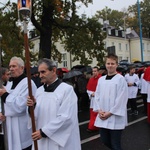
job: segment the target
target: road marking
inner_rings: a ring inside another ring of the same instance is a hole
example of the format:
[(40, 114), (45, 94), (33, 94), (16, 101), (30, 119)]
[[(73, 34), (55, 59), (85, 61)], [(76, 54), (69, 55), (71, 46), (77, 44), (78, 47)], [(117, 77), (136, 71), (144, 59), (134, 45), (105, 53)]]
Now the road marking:
[[(90, 137), (81, 141), (81, 144), (84, 144), (91, 141), (99, 138), (100, 136), (100, 134), (97, 134), (97, 135)], [(144, 116), (144, 117), (138, 119), (127, 124), (129, 125), (126, 126), (129, 126), (141, 121), (148, 118), (146, 117), (148, 116)]]
[[(88, 119), (87, 121), (81, 122), (80, 121), (79, 126), (84, 125), (90, 122), (89, 121)], [(137, 108), (144, 106), (142, 103), (141, 105), (136, 106), (139, 107)], [(131, 110), (131, 108), (128, 108), (127, 111)]]
[(141, 121), (148, 118), (146, 117), (148, 116), (145, 116), (143, 117), (131, 122), (129, 122), (127, 126), (129, 126), (136, 123)]
[(100, 137), (100, 133), (99, 135), (96, 135), (86, 139), (82, 140), (81, 143), (82, 144), (89, 142), (96, 139)]

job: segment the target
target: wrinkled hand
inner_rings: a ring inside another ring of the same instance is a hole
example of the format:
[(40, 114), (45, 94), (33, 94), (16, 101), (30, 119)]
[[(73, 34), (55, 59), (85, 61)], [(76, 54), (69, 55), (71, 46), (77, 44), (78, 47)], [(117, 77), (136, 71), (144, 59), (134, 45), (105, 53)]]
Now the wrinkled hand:
[(0, 119), (1, 121), (5, 121), (6, 117), (1, 113), (0, 114)]
[(28, 95), (27, 100), (27, 106), (34, 106), (34, 105), (36, 102), (35, 97), (34, 99), (34, 96), (32, 100)]
[(40, 131), (40, 130), (35, 131), (37, 132), (32, 133), (32, 138), (35, 142), (35, 140), (40, 140), (42, 137)]
[(7, 92), (5, 88), (3, 87), (1, 88), (0, 89), (0, 96), (1, 96), (5, 93)]

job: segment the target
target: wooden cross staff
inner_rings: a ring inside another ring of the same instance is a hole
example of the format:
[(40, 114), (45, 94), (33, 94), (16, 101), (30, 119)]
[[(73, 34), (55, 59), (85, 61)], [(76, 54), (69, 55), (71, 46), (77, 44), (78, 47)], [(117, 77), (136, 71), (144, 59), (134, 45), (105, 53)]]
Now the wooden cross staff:
[[(25, 50), (26, 66), (26, 71), (28, 82), (28, 89), (30, 98), (33, 99), (32, 91), (31, 80), (31, 74), (30, 67), (31, 69), (30, 64), (30, 59), (29, 46), (28, 42), (27, 29), (27, 24), (25, 19), (24, 22), (24, 40)], [(32, 106), (29, 107), (30, 114), (32, 125), (32, 132), (35, 132), (36, 130), (35, 122), (34, 111), (34, 106), (30, 107)], [(34, 141), (34, 146), (35, 150), (38, 150), (37, 141)]]

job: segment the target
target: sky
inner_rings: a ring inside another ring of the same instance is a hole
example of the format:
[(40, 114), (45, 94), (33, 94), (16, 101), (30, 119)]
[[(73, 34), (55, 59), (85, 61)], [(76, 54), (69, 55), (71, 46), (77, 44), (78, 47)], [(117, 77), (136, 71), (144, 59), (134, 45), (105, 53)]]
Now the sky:
[[(88, 8), (82, 6), (81, 11), (81, 13), (85, 13), (89, 16), (93, 16), (96, 12), (96, 11), (104, 9), (107, 5), (108, 8), (114, 9), (112, 10), (117, 10), (122, 11), (125, 7), (127, 10), (128, 6), (129, 6), (133, 5), (137, 3), (137, 0), (93, 0), (93, 4), (89, 4)], [(141, 0), (139, 0), (140, 3)]]
[[(125, 7), (127, 10), (128, 6), (135, 4), (136, 4), (137, 0), (93, 0), (93, 4), (89, 4), (87, 9), (82, 3), (82, 6), (79, 12), (79, 13), (83, 14), (81, 13), (86, 13), (89, 17), (94, 15), (96, 12), (96, 11), (104, 9), (107, 5), (107, 7), (112, 9), (114, 10), (118, 10), (120, 11), (124, 9)], [(0, 0), (0, 3), (5, 3), (9, 0)], [(17, 0), (16, 0), (12, 0), (10, 1), (17, 2)], [(143, 0), (138, 0), (141, 1)]]

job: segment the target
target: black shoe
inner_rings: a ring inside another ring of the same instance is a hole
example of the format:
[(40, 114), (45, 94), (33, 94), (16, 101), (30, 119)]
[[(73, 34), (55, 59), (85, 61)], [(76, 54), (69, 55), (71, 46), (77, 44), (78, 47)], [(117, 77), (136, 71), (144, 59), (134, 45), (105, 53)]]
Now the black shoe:
[(138, 115), (138, 111), (136, 109), (134, 112), (134, 115)]
[(86, 131), (90, 133), (96, 132), (98, 130), (93, 130), (87, 129)]
[(128, 114), (130, 115), (134, 115), (134, 111), (132, 111)]

